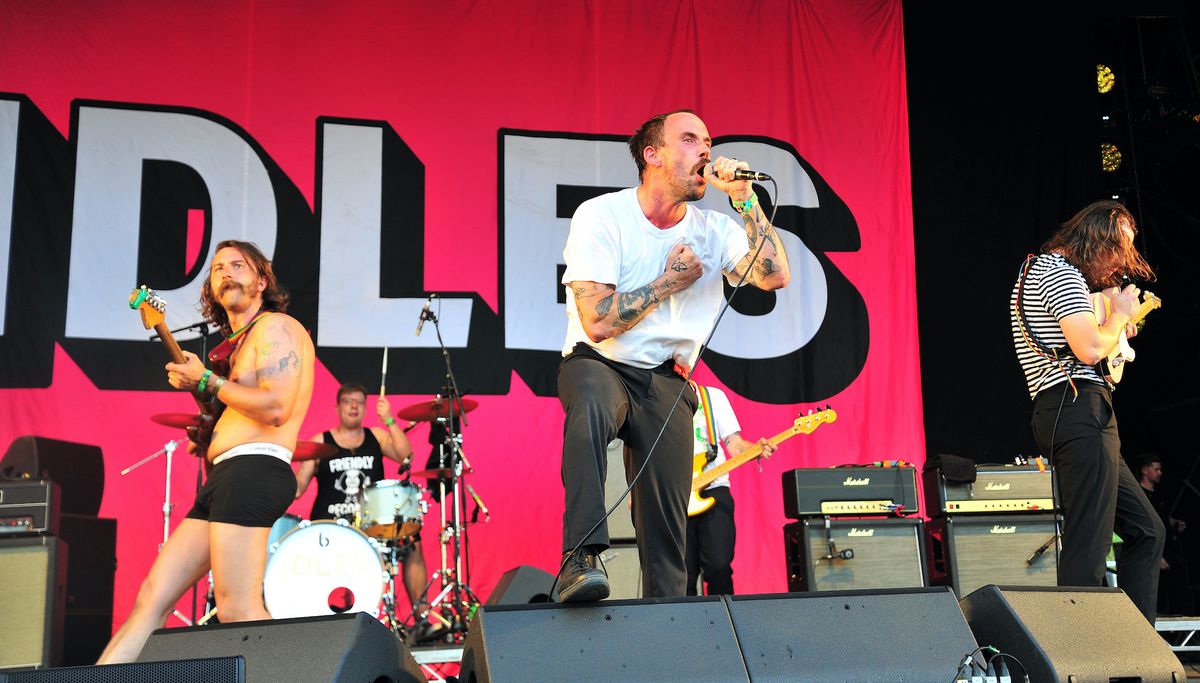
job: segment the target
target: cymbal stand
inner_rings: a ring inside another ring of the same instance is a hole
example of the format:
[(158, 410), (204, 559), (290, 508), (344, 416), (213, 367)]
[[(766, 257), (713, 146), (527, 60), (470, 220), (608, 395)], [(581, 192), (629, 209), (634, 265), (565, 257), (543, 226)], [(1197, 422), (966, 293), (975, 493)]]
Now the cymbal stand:
[[(178, 445), (188, 441), (187, 436), (183, 438), (167, 442), (160, 450), (120, 472), (122, 476), (126, 475), (146, 463), (161, 455), (165, 454), (166, 468), (164, 494), (164, 498), (162, 506), (163, 522), (163, 530), (162, 541), (157, 548), (160, 554), (168, 539), (170, 532), (170, 517), (174, 506), (171, 502), (171, 481), (173, 454)], [(188, 626), (193, 626), (193, 620), (189, 619), (175, 608), (171, 614)]]
[[(442, 626), (436, 633), (437, 638), (450, 638), (459, 643), (464, 639), (468, 625), (481, 602), (470, 587), (468, 579), (469, 563), (465, 563), (466, 535), (462, 517), (463, 500), (461, 482), (464, 471), (472, 471), (461, 449), (462, 434), (455, 431), (456, 417), (467, 427), (465, 412), (451, 366), (448, 350), (443, 340), (437, 316), (431, 311), (422, 312), (422, 317), (433, 322), (446, 368), (446, 381), (448, 416), (445, 420), (446, 437), (441, 447), (439, 467), (452, 469), (451, 482), (452, 518), (448, 523), (446, 514), (447, 490), (446, 480), (439, 477), (442, 531), (439, 536), (441, 564), (425, 588), (426, 595), (435, 581), (441, 580), (441, 589), (419, 616), (420, 621), (432, 615)], [(454, 566), (450, 567), (448, 551), (452, 552)]]

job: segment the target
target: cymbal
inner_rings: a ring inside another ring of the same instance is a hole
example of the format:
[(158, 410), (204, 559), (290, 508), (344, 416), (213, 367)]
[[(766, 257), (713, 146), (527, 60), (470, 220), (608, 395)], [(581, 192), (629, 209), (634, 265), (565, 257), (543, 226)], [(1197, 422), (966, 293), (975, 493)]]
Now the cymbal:
[[(437, 398), (432, 400), (410, 405), (397, 412), (397, 417), (404, 420), (415, 421), (432, 421), (442, 418), (448, 418), (450, 409), (449, 401), (444, 398)], [(474, 410), (478, 405), (477, 401), (470, 399), (462, 399), (460, 407), (457, 403), (452, 407), (456, 415)]]
[(436, 469), (413, 471), (409, 474), (414, 477), (429, 478), (452, 478), (454, 473), (453, 468), (440, 468)]
[(200, 423), (199, 414), (195, 413), (159, 413), (151, 416), (151, 420), (156, 423), (169, 427), (178, 428), (197, 427)]
[(292, 458), (293, 462), (312, 460), (333, 456), (337, 452), (337, 448), (327, 444), (309, 441), (298, 442)]

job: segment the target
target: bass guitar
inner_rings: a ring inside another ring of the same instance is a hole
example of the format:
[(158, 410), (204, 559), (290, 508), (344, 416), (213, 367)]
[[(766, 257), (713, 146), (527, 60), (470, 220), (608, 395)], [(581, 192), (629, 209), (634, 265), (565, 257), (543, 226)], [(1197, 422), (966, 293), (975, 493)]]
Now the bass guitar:
[[(693, 478), (688, 506), (688, 516), (696, 516), (706, 511), (715, 504), (715, 500), (709, 497), (702, 497), (697, 494), (718, 478), (761, 455), (762, 447), (757, 444), (705, 472), (704, 468), (709, 461), (704, 453), (694, 457)], [(829, 407), (819, 412), (799, 415), (791, 427), (770, 438), (768, 442), (775, 446), (798, 434), (810, 434), (823, 424), (834, 422), (837, 418), (836, 412)]]
[[(1113, 385), (1121, 380), (1125, 363), (1132, 362), (1135, 358), (1135, 351), (1130, 345), (1123, 329), (1118, 342), (1111, 353), (1097, 364), (1097, 370)], [(1092, 305), (1098, 323), (1102, 325), (1107, 318), (1111, 309), (1109, 300), (1120, 290), (1113, 288), (1092, 294)], [(1162, 306), (1162, 300), (1151, 292), (1147, 291), (1143, 293), (1143, 301), (1129, 322), (1139, 326), (1150, 312)]]
[[(162, 341), (172, 362), (181, 364), (186, 362), (182, 351), (165, 322), (166, 300), (144, 285), (131, 291), (129, 302), (130, 308), (139, 312), (144, 328), (154, 330)], [(204, 392), (193, 390), (192, 394), (199, 411), (197, 425), (187, 427), (188, 438), (197, 445), (196, 456), (205, 457), (214, 427), (224, 407), (216, 398)]]

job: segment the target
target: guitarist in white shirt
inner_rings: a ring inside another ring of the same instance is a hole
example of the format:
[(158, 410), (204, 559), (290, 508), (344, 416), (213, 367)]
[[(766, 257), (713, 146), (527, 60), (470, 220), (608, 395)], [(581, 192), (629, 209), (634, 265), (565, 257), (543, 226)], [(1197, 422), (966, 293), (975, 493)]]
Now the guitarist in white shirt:
[[(734, 517), (734, 503), (730, 490), (729, 477), (727, 473), (714, 481), (699, 494), (716, 502), (703, 513), (688, 517), (685, 556), (688, 575), (687, 595), (698, 595), (698, 580), (703, 577), (706, 595), (734, 595), (732, 562), (734, 557), (736, 537)], [(763, 449), (760, 457), (769, 458), (777, 448), (764, 437), (753, 443), (741, 437), (741, 428), (727, 396), (721, 389), (700, 385), (692, 381), (699, 403), (694, 419), (694, 454), (708, 459), (702, 470), (710, 470), (727, 460), (726, 449), (734, 457), (757, 445)]]
[(1033, 402), (1032, 428), (1038, 446), (1054, 465), (1064, 518), (1058, 573), (1059, 586), (1104, 586), (1106, 562), (1114, 529), (1124, 541), (1118, 568), (1119, 585), (1152, 624), (1155, 619), (1159, 565), (1164, 543), (1164, 526), (1120, 454), (1121, 444), (1111, 398), (1112, 387), (1095, 367), (1116, 348), (1123, 333), (1131, 337), (1137, 330), (1129, 323), (1139, 305), (1139, 288), (1130, 283), (1110, 298), (1111, 312), (1102, 323), (1097, 319), (1088, 292), (1115, 284), (1121, 274), (1142, 279), (1153, 279), (1153, 272), (1135, 247), (1136, 222), (1126, 207), (1115, 201), (1099, 201), (1085, 207), (1064, 223), (1021, 269), (1010, 299), (1010, 319), (1015, 350)]

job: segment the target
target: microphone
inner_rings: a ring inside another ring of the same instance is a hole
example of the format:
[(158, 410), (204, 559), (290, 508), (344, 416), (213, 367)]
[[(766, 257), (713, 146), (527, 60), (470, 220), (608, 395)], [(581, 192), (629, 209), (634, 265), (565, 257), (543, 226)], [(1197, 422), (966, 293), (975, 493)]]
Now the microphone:
[(1050, 536), (1046, 542), (1044, 543), (1027, 558), (1025, 562), (1027, 566), (1030, 566), (1054, 544), (1058, 537), (1056, 534)]
[(426, 301), (419, 317), (419, 321), (414, 335), (418, 336), (422, 333), (423, 326), (429, 315), (430, 311), (431, 303), (436, 294), (431, 293)]
[(734, 180), (769, 181), (773, 179), (767, 174), (750, 170), (738, 169), (734, 171)]
[(486, 517), (490, 520), (490, 513), (478, 495), (468, 483), (466, 487), (468, 491), (476, 503), (479, 510), (483, 512)]

